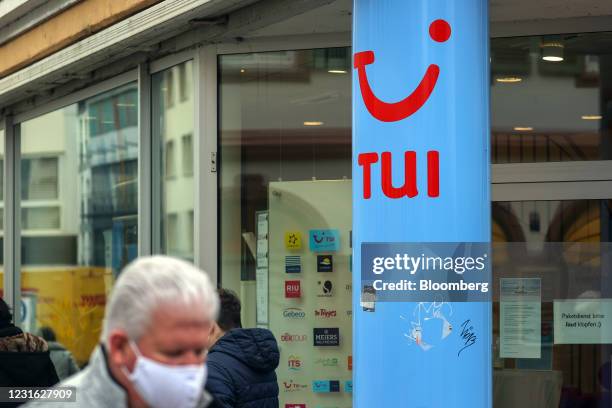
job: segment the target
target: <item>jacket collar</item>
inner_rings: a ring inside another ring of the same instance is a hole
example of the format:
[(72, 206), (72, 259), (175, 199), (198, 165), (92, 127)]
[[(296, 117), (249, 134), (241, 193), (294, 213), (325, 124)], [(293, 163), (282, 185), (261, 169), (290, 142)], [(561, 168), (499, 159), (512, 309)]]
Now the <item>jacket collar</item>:
[[(90, 363), (91, 368), (89, 375), (88, 387), (93, 386), (94, 390), (89, 390), (96, 394), (94, 398), (102, 403), (101, 406), (118, 407), (127, 407), (127, 392), (124, 388), (113, 375), (108, 364), (108, 360), (107, 351), (102, 343), (93, 352)], [(200, 400), (196, 408), (205, 408), (209, 406), (213, 399), (210, 394), (203, 390)]]

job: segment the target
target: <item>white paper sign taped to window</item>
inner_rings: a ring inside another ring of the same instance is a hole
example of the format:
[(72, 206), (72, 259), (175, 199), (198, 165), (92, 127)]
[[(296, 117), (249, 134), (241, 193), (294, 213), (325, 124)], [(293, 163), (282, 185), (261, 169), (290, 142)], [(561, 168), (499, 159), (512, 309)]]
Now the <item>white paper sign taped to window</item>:
[(579, 300), (554, 300), (554, 344), (608, 344), (612, 343), (612, 299), (583, 299)]

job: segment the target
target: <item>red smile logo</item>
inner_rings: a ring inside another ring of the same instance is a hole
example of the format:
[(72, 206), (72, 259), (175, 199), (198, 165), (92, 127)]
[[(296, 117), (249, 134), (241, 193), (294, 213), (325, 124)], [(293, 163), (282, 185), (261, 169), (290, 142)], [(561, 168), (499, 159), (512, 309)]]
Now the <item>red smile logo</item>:
[[(373, 92), (368, 79), (366, 71), (366, 65), (372, 64), (375, 60), (374, 51), (357, 52), (354, 56), (354, 66), (358, 71), (359, 81), (361, 93), (366, 107), (372, 116), (381, 121), (386, 122), (393, 122), (402, 120), (410, 116), (419, 110), (427, 101), (431, 95), (436, 85), (440, 72), (439, 66), (434, 64), (430, 64), (418, 86), (411, 94), (401, 101), (392, 103), (382, 101)], [(451, 32), (451, 28), (447, 21), (441, 19), (432, 22), (429, 28), (430, 37), (437, 42), (445, 42), (450, 38)]]

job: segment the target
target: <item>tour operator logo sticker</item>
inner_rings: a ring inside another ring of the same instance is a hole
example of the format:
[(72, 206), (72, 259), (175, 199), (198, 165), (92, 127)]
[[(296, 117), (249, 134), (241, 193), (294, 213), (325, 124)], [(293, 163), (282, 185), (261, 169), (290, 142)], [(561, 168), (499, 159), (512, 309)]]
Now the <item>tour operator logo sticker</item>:
[(339, 328), (314, 328), (313, 331), (314, 346), (339, 346), (340, 342), (339, 332)]

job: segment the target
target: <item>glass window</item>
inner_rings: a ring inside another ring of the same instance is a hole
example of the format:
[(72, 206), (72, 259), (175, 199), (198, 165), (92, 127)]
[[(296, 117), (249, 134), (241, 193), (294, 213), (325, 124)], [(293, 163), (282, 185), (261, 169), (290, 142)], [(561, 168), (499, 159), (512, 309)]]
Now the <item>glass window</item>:
[[(529, 408), (547, 406), (572, 407), (576, 406), (609, 407), (610, 346), (596, 327), (589, 332), (589, 324), (599, 319), (588, 317), (601, 307), (602, 312), (611, 301), (610, 264), (612, 257), (612, 200), (586, 200), (493, 202), (493, 244), (495, 288), (501, 288), (501, 279), (522, 289), (509, 296), (506, 292), (496, 292), (493, 306), (494, 372), (494, 406), (519, 406)], [(528, 286), (527, 282), (535, 282), (534, 294), (524, 291)], [(583, 324), (580, 329), (573, 329), (574, 322)], [(576, 332), (581, 332), (580, 338), (576, 338)]]
[(21, 199), (25, 201), (34, 200), (57, 200), (59, 188), (58, 181), (59, 177), (58, 170), (58, 157), (53, 157), (31, 158), (23, 157), (21, 163), (22, 182), (21, 191)]
[(612, 33), (595, 33), (558, 36), (499, 38), (491, 40), (492, 76), (491, 95), (492, 111), (492, 163), (552, 162), (563, 161), (612, 160), (612, 136), (608, 128), (612, 113), (608, 82), (612, 80), (609, 74), (612, 51)]
[[(159, 174), (161, 181), (161, 252), (193, 261), (194, 257), (194, 237), (193, 216), (194, 206), (193, 149), (192, 136), (194, 128), (193, 63), (189, 61), (156, 74), (152, 76), (153, 90), (153, 137), (159, 142), (160, 150), (157, 154), (160, 165), (153, 168), (163, 169), (164, 174)], [(172, 94), (174, 88), (172, 83), (178, 76), (180, 96), (177, 102)]]
[[(319, 396), (311, 392), (312, 380), (321, 379), (323, 369), (329, 378), (345, 381), (351, 380), (350, 362), (352, 342), (351, 319), (350, 231), (351, 227), (351, 102), (350, 49), (336, 48), (220, 56), (220, 136), (220, 175), (219, 179), (220, 215), (220, 249), (221, 285), (238, 293), (243, 303), (242, 324), (246, 327), (262, 326), (271, 329), (281, 346), (281, 361), (277, 372), (280, 390), (280, 406), (294, 403), (309, 406), (351, 406), (350, 393)], [(330, 251), (317, 253), (309, 250), (309, 231), (313, 229), (333, 229), (339, 234), (341, 245)], [(314, 333), (336, 327), (341, 334), (338, 347), (312, 347)]]
[(25, 330), (34, 331), (43, 327), (51, 327), (58, 338), (74, 355), (79, 364), (85, 364), (99, 339), (107, 295), (119, 271), (137, 255), (138, 178), (137, 84), (129, 84), (49, 113), (21, 124), (21, 217), (22, 221), (21, 254), (21, 285), (24, 315), (20, 324)]
[(193, 176), (193, 154), (194, 156), (193, 147), (193, 140), (192, 134), (187, 134), (182, 137), (182, 151), (181, 155), (182, 161), (182, 170), (184, 176)]

